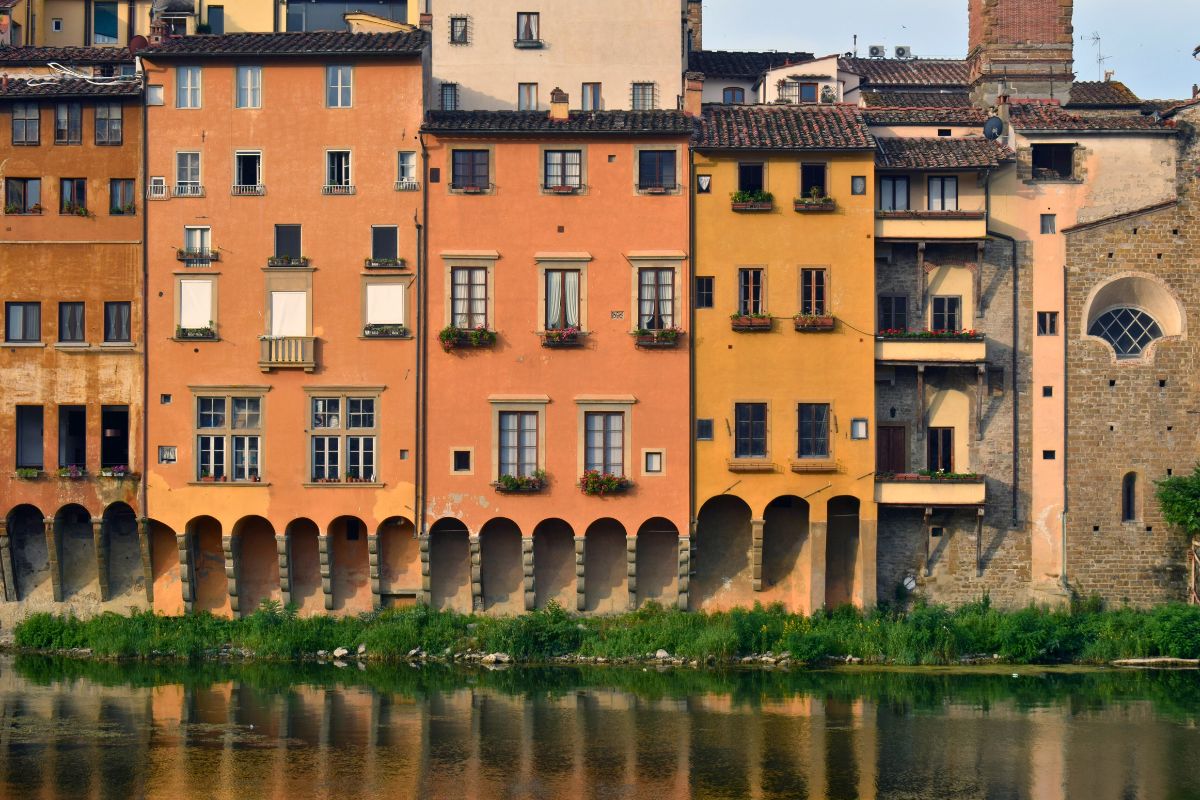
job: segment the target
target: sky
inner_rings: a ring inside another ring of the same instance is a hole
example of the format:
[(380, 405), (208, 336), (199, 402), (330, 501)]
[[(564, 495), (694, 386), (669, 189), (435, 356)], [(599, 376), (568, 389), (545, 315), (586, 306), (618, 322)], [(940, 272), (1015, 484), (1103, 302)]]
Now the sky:
[[(704, 0), (704, 49), (807, 51), (822, 54), (851, 51), (857, 33), (859, 54), (865, 56), (869, 45), (883, 44), (890, 55), (896, 45), (908, 45), (918, 57), (964, 57), (967, 44), (967, 0), (863, 0), (850, 6), (806, 0)], [(1143, 99), (1190, 98), (1192, 85), (1200, 82), (1200, 63), (1191, 54), (1200, 41), (1200, 0), (1144, 0), (1133, 5), (1126, 0), (1074, 0), (1075, 68), (1079, 80), (1099, 80), (1107, 69)], [(1103, 68), (1098, 67), (1094, 35), (1099, 34)]]

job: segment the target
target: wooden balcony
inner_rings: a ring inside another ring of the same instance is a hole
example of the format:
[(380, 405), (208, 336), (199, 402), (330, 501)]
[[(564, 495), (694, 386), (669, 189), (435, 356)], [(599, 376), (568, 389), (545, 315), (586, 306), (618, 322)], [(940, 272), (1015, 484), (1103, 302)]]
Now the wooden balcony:
[(986, 484), (983, 476), (977, 475), (962, 478), (942, 479), (912, 474), (900, 475), (881, 475), (876, 477), (875, 502), (882, 505), (916, 507), (980, 507), (986, 504)]
[(958, 210), (954, 211), (876, 211), (876, 240), (927, 241), (939, 240), (968, 241), (985, 239), (987, 232), (986, 213), (982, 210)]
[(306, 336), (284, 336), (280, 337), (262, 336), (260, 340), (260, 352), (259, 367), (264, 373), (276, 369), (302, 369), (306, 372), (313, 372), (315, 368), (314, 337)]

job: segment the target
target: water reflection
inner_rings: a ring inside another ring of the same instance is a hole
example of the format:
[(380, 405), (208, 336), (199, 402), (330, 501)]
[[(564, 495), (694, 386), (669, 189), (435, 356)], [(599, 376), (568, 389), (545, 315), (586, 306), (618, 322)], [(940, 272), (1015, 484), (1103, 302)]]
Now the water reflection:
[(982, 673), (912, 672), (716, 673), (589, 669), (478, 671), (372, 666), (366, 670), (256, 665), (156, 666), (101, 664), (23, 657), (0, 661), (0, 796), (7, 798), (323, 798), (346, 795), (358, 798), (837, 798), (1200, 798), (1200, 681), (1196, 673), (1067, 672)]

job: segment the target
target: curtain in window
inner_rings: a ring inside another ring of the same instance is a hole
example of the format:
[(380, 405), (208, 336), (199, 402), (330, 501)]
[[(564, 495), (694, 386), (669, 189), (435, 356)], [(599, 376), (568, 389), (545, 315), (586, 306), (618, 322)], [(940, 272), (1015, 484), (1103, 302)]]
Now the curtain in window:
[(212, 320), (212, 282), (207, 280), (181, 280), (180, 285), (181, 308), (179, 325), (184, 328), (198, 328), (207, 327)]
[(654, 270), (641, 270), (640, 275), (639, 298), (639, 327), (652, 330), (663, 327), (662, 321), (656, 313), (657, 304), (655, 294), (656, 278)]
[(130, 319), (131, 307), (129, 303), (119, 302), (105, 303), (105, 341), (130, 341)]
[(82, 303), (65, 303), (61, 305), (59, 338), (63, 341), (84, 341), (84, 307)]
[(577, 270), (564, 273), (566, 306), (565, 310), (567, 327), (578, 327), (580, 323), (579, 295), (580, 291), (580, 274)]
[(487, 273), (485, 268), (454, 268), (452, 272), (452, 309), (453, 323), (456, 327), (464, 328), (487, 326)]
[(546, 329), (556, 329), (565, 327), (563, 316), (563, 282), (564, 272), (557, 270), (546, 271)]
[(11, 341), (29, 341), (38, 339), (40, 335), (40, 304), (33, 303), (8, 304), (7, 311), (7, 338)]

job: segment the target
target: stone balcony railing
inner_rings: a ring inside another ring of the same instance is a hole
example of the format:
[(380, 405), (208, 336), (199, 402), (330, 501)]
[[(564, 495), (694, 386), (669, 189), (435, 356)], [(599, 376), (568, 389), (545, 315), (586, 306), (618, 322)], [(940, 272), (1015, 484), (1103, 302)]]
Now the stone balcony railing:
[(981, 210), (931, 211), (908, 210), (904, 211), (876, 211), (876, 239), (903, 240), (935, 240), (939, 239), (962, 240), (985, 239), (987, 230), (986, 212)]
[(259, 367), (264, 373), (274, 369), (302, 369), (306, 372), (311, 372), (315, 369), (314, 336), (261, 336), (260, 341), (260, 352)]

